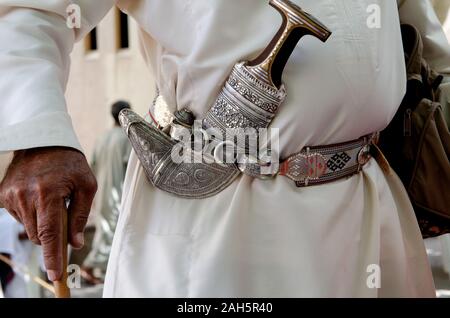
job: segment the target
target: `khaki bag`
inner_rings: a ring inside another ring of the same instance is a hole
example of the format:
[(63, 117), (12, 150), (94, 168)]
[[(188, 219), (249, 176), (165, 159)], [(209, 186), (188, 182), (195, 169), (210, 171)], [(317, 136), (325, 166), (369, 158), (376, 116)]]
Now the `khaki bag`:
[(412, 25), (402, 25), (402, 33), (408, 77), (407, 92), (401, 105), (393, 120), (385, 131), (381, 133), (379, 146), (385, 155), (391, 166), (404, 183), (413, 205), (423, 237), (428, 238), (450, 233), (450, 134), (445, 115), (444, 109), (448, 104), (443, 105), (439, 102), (448, 100), (448, 96), (443, 96), (447, 88), (439, 89), (443, 80), (443, 76), (435, 72), (423, 58), (423, 43), (419, 31)]

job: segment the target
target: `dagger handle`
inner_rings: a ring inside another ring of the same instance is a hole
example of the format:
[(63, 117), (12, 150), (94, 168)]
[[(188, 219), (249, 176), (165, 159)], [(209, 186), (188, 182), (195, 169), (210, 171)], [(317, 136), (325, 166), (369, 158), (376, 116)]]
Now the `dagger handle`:
[(297, 44), (304, 35), (311, 35), (316, 37), (324, 43), (331, 35), (331, 31), (324, 25), (315, 18), (306, 12), (289, 0), (270, 0), (270, 5), (276, 9), (282, 16), (283, 22), (279, 30), (265, 50), (255, 59), (247, 63), (247, 68), (256, 76), (267, 83), (278, 88), (282, 85), (282, 74), (287, 63)]

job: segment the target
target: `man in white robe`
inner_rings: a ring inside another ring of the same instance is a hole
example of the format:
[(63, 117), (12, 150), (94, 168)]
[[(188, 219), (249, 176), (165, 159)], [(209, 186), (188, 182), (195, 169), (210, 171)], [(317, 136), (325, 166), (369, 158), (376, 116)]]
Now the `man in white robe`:
[[(114, 127), (101, 136), (96, 143), (93, 155), (91, 161), (91, 167), (97, 179), (99, 186), (98, 192), (93, 204), (93, 208), (96, 228), (91, 250), (83, 263), (82, 272), (83, 277), (90, 283), (97, 284), (102, 282), (109, 258), (111, 247), (119, 216), (121, 199), (125, 174), (131, 150), (131, 145), (124, 131), (120, 126), (118, 117), (121, 110), (131, 108), (127, 102), (119, 101), (112, 105), (111, 111), (115, 122)], [(102, 273), (97, 277), (95, 271), (97, 268)]]
[[(434, 287), (424, 247), (414, 214), (403, 186), (395, 175), (384, 173), (372, 158), (361, 173), (350, 178), (318, 186), (298, 188), (288, 179), (280, 177), (264, 181), (242, 176), (220, 194), (204, 200), (180, 199), (150, 186), (136, 157), (132, 155), (124, 186), (123, 203), (105, 282), (105, 297), (261, 297), (347, 297), (434, 296)], [(80, 40), (115, 3), (140, 24), (143, 55), (153, 69), (159, 89), (171, 111), (188, 107), (199, 119), (207, 112), (235, 63), (255, 57), (269, 42), (281, 23), (278, 13), (261, 0), (94, 0), (0, 0), (0, 147), (0, 151), (60, 146), (81, 150), (66, 110), (63, 94), (69, 69), (69, 54), (75, 41)], [(349, 141), (385, 128), (395, 113), (405, 92), (405, 69), (399, 24), (398, 3), (394, 0), (294, 0), (298, 5), (315, 16), (334, 32), (325, 45), (312, 38), (305, 38), (298, 46), (285, 70), (284, 78), (289, 96), (271, 126), (280, 129), (281, 158), (298, 152), (305, 146), (324, 145)], [(29, 189), (24, 182), (17, 184), (18, 176), (27, 182), (33, 173), (24, 168), (30, 165), (45, 166), (50, 159), (58, 163), (70, 182), (53, 181), (64, 185), (58, 195), (66, 196), (79, 189), (72, 202), (71, 241), (76, 247), (82, 244), (80, 220), (85, 217), (87, 205), (96, 186), (86, 171), (83, 158), (65, 148), (47, 148), (42, 152), (19, 152), (0, 189), (5, 204), (16, 207), (18, 201), (28, 205), (22, 194)], [(450, 73), (450, 49), (429, 0), (406, 0), (401, 2), (400, 14), (404, 22), (416, 24), (424, 36), (427, 58), (438, 71)], [(60, 277), (57, 254), (61, 247), (54, 243), (61, 227), (51, 221), (60, 215), (38, 209), (38, 235), (31, 222), (30, 230), (44, 245), (53, 280)], [(66, 7), (73, 3), (80, 5), (82, 14), (81, 29), (67, 29), (66, 24)], [(49, 181), (39, 174), (42, 186), (32, 181), (34, 198), (40, 203)], [(375, 12), (380, 12), (380, 26), (369, 27), (366, 20)], [(17, 214), (26, 220), (34, 209), (17, 207)], [(69, 169), (77, 162), (89, 182), (83, 184), (79, 171)], [(53, 210), (61, 209), (61, 203), (55, 198), (45, 203)], [(18, 172), (18, 167), (25, 169), (27, 174)]]

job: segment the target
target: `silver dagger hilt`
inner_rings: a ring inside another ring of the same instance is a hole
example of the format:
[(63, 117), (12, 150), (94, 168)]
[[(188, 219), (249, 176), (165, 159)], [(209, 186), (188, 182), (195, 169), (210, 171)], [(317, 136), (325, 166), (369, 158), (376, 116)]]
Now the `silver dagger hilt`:
[(248, 69), (262, 80), (269, 84), (280, 88), (282, 81), (282, 74), (288, 60), (301, 38), (306, 35), (312, 35), (324, 42), (330, 37), (331, 31), (324, 25), (315, 18), (303, 10), (298, 6), (292, 2), (287, 0), (270, 0), (270, 5), (276, 9), (281, 14), (283, 21), (279, 30), (265, 50), (255, 59), (247, 63)]

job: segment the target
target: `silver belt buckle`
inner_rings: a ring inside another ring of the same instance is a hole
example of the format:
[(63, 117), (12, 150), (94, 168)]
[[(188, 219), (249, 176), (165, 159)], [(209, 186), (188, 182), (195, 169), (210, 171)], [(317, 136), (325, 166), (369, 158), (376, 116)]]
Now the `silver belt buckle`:
[(310, 152), (310, 148), (307, 148), (307, 152), (298, 154), (290, 158), (286, 161), (285, 174), (286, 176), (296, 182), (303, 182), (307, 187), (310, 180), (317, 180), (325, 174), (327, 170), (327, 161), (325, 157), (321, 154), (317, 152)]

